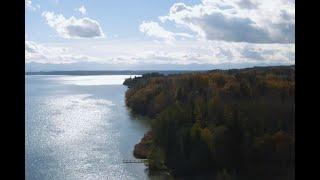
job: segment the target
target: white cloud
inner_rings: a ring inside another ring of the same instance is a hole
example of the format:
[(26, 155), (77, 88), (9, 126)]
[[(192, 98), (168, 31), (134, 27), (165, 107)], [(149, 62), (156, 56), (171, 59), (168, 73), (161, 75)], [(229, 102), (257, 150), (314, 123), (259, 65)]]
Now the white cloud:
[(148, 35), (149, 36), (158, 38), (163, 39), (167, 41), (170, 41), (175, 40), (174, 35), (172, 32), (168, 31), (163, 28), (156, 22), (150, 21), (152, 22), (144, 22), (140, 25), (139, 30), (144, 33)]
[(36, 9), (40, 9), (40, 5), (39, 4), (33, 5), (32, 1), (30, 0), (25, 0), (25, 8), (29, 10), (35, 11)]
[(80, 18), (78, 19), (74, 17), (73, 16), (67, 19), (63, 15), (45, 11), (45, 12), (42, 13), (42, 16), (45, 17), (47, 24), (51, 27), (55, 29), (59, 36), (63, 37), (64, 38), (97, 38), (104, 37), (104, 34), (100, 25), (98, 21), (88, 18)]
[[(170, 9), (168, 15), (159, 17), (162, 23), (153, 21), (143, 21), (139, 27), (141, 32), (158, 40), (156, 44), (154, 41), (133, 41), (116, 38), (101, 41), (89, 40), (79, 42), (70, 40), (70, 41), (58, 43), (40, 44), (26, 40), (26, 62), (59, 63), (65, 64), (75, 62), (92, 62), (110, 64), (132, 65), (151, 64), (207, 64), (238, 63), (295, 64), (295, 53), (294, 34), (295, 20), (294, 3), (286, 2), (279, 0), (269, 1), (247, 0), (232, 0), (228, 1), (216, 0), (202, 0), (200, 4), (189, 6), (182, 3), (176, 3)], [(43, 16), (50, 27), (54, 28), (60, 37), (69, 38), (81, 38), (104, 37), (103, 33), (98, 22), (88, 18), (66, 18), (62, 15), (44, 11)], [(173, 24), (167, 25), (168, 21)]]
[(68, 48), (66, 47), (47, 47), (44, 45), (31, 41), (25, 41), (25, 57), (26, 63), (34, 62), (48, 64), (65, 64), (78, 62), (85, 61), (90, 61), (89, 59), (95, 60), (94, 59), (94, 58), (83, 55), (77, 54), (70, 52)]
[(79, 12), (83, 15), (86, 15), (86, 11), (87, 12), (85, 7), (82, 5), (80, 8), (74, 9)]
[(25, 0), (25, 7), (27, 8), (31, 7), (32, 2), (30, 1), (32, 0)]
[(257, 7), (261, 4), (256, 0), (240, 0), (236, 3), (242, 8), (250, 9), (259, 8)]
[(38, 44), (30, 41), (26, 41), (26, 58), (27, 62), (37, 62), (57, 64), (61, 63), (82, 62), (89, 62), (116, 64), (183, 64), (190, 64), (194, 63), (201, 64), (243, 63), (270, 63), (295, 64), (295, 48), (294, 44), (264, 44), (242, 43), (234, 43), (219, 41), (176, 41), (170, 44), (156, 43), (148, 41), (127, 41), (115, 40), (111, 42), (109, 40), (104, 42), (95, 42), (97, 41), (79, 43), (75, 42), (51, 44)]
[(34, 7), (32, 5), (32, 1), (30, 0), (25, 0), (25, 8), (34, 10)]
[(199, 37), (210, 40), (222, 40), (232, 42), (270, 43), (294, 43), (295, 39), (295, 4), (284, 0), (263, 0), (259, 1), (253, 0), (230, 0), (226, 1), (222, 0), (202, 0), (202, 3), (192, 6), (188, 6), (183, 3), (175, 3), (170, 9), (168, 15), (159, 17), (162, 22), (171, 21), (178, 25), (185, 27), (198, 34)]
[(164, 40), (164, 41), (169, 42), (176, 40), (176, 36), (185, 37), (185, 38), (189, 38), (193, 37), (189, 34), (187, 33), (174, 33), (167, 30), (162, 27), (156, 22), (152, 21), (146, 22), (145, 21), (139, 26), (139, 30), (149, 36)]
[[(159, 19), (163, 24), (159, 25), (156, 21), (145, 22), (140, 25), (140, 31), (158, 39), (170, 40), (171, 44), (165, 46), (160, 42), (158, 47), (153, 46), (145, 47), (138, 53), (139, 57), (134, 58), (143, 64), (149, 60), (159, 63), (175, 63), (179, 64), (204, 63), (212, 64), (231, 63), (266, 63), (295, 64), (295, 46), (294, 42), (295, 24), (295, 20), (294, 3), (283, 0), (266, 1), (250, 0), (231, 0), (227, 1), (221, 0), (202, 0), (200, 4), (189, 6), (183, 3), (176, 3), (171, 7), (167, 16), (160, 16)], [(176, 38), (181, 33), (176, 33), (165, 30), (162, 26), (169, 21), (173, 22), (177, 29), (186, 29), (197, 34), (198, 38), (194, 38), (187, 33), (190, 38), (186, 41), (181, 41)]]

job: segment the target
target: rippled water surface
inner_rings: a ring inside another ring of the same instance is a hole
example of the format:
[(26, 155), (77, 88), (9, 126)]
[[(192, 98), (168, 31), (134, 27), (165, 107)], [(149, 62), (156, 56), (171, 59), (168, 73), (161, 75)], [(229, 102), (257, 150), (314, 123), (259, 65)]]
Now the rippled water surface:
[(146, 168), (143, 164), (123, 164), (122, 159), (134, 159), (132, 152), (134, 146), (148, 129), (149, 126), (146, 123), (131, 116), (124, 102), (124, 98), (126, 87), (121, 85), (125, 78), (130, 76), (118, 76), (26, 76), (26, 134), (25, 138), (26, 146), (26, 179), (31, 180), (82, 180), (115, 179), (119, 180), (142, 179), (150, 179), (147, 175)]

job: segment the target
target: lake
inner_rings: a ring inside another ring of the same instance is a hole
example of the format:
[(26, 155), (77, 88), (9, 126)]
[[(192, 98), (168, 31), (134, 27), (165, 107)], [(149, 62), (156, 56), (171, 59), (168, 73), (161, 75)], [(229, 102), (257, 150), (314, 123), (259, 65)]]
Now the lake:
[(130, 75), (74, 76), (56, 76), (52, 75), (44, 76), (40, 75), (38, 76), (25, 76), (26, 84), (26, 107), (25, 111), (26, 115), (25, 124), (26, 131), (25, 138), (25, 165), (26, 179), (31, 180), (96, 180), (115, 179), (119, 180), (142, 179), (157, 179), (160, 177), (149, 177), (145, 165), (140, 163), (130, 164), (124, 164), (121, 160), (128, 159), (135, 159), (132, 153), (135, 144), (139, 142), (143, 135), (149, 128), (149, 124), (145, 121), (132, 116), (125, 105), (125, 91), (128, 89), (122, 85), (124, 79), (130, 77)]

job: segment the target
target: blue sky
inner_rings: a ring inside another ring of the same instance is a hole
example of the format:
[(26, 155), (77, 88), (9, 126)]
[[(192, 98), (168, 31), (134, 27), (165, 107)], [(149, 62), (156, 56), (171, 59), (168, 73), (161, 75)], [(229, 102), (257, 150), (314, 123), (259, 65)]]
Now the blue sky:
[[(81, 0), (83, 1), (69, 0), (65, 1), (59, 0), (32, 0), (31, 2), (36, 10), (27, 9), (26, 14), (26, 30), (28, 38), (31, 40), (39, 42), (58, 41), (63, 41), (63, 38), (52, 38), (56, 35), (54, 30), (45, 24), (45, 19), (40, 15), (44, 11), (54, 12), (58, 14), (62, 14), (66, 17), (74, 16), (79, 18), (84, 17), (80, 12), (75, 11), (75, 9), (84, 6), (87, 12), (85, 17), (89, 17), (100, 22), (101, 27), (105, 31), (107, 38), (114, 38), (114, 36), (121, 38), (143, 38), (144, 35), (140, 32), (138, 28), (141, 23), (146, 20), (152, 20), (157, 19), (159, 15), (166, 15), (173, 3), (178, 2), (184, 2), (189, 5), (195, 4), (201, 1), (196, 0), (187, 0), (183, 1), (169, 0), (161, 1), (163, 0), (89, 0)], [(35, 6), (40, 5), (40, 10)]]
[[(192, 64), (219, 66), (226, 63), (234, 66), (246, 64), (250, 65), (255, 64), (295, 64), (295, 1), (282, 0), (266, 1), (246, 0), (185, 0), (181, 1), (175, 0), (162, 1), (158, 0), (78, 0), (67, 1), (57, 0), (26, 0), (26, 64), (27, 70), (37, 70), (59, 64), (54, 67), (72, 67), (72, 63), (79, 69), (91, 69), (97, 66), (115, 70), (124, 68), (129, 69), (142, 69), (158, 65), (177, 68), (185, 66), (192, 69)], [(32, 69), (33, 64), (37, 64), (37, 69)], [(87, 64), (97, 64), (90, 68)]]

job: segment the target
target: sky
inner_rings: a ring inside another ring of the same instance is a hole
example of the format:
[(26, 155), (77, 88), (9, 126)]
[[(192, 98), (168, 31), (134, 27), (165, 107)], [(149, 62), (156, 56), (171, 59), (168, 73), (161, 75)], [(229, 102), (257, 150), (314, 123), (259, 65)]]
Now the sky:
[(222, 68), (233, 68), (248, 67), (256, 65), (288, 65), (295, 64), (295, 0), (289, 0), (155, 0), (46, 0), (25, 0), (25, 53), (26, 71), (55, 70), (155, 70), (171, 70), (175, 69), (192, 70)]

